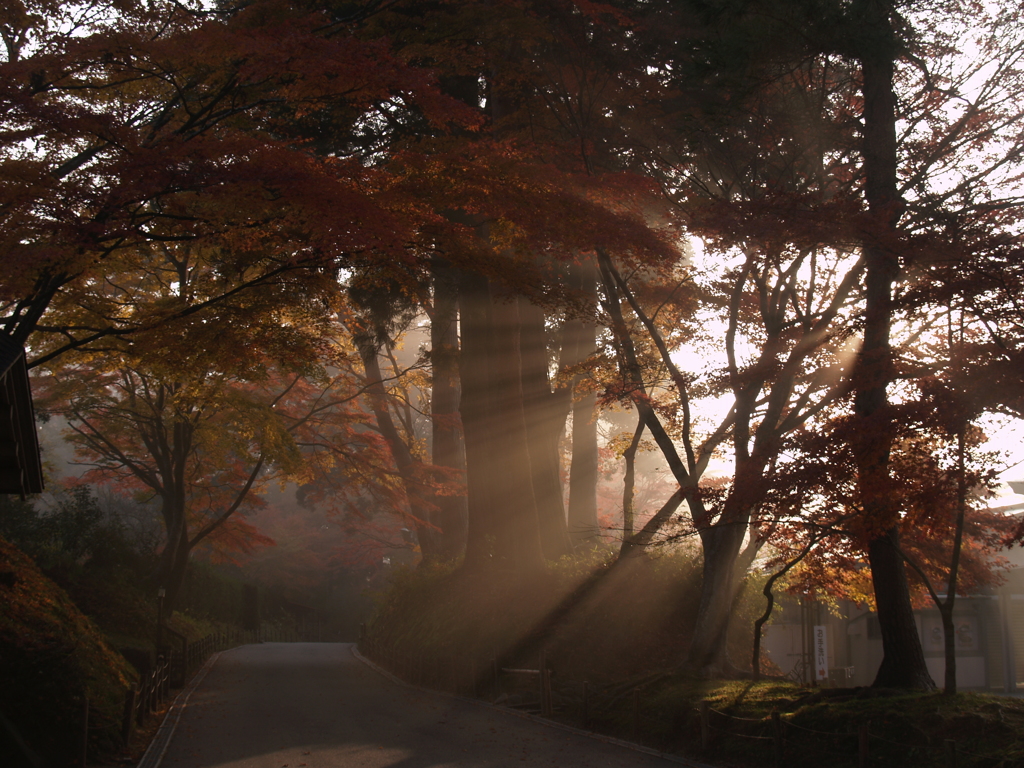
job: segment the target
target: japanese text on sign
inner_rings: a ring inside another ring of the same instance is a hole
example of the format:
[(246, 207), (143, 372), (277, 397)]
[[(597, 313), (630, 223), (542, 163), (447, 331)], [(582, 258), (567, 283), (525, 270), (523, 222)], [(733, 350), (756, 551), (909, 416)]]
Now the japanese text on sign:
[(815, 660), (816, 680), (826, 680), (828, 677), (828, 654), (826, 628), (824, 625), (815, 625), (813, 629), (814, 631), (814, 646)]

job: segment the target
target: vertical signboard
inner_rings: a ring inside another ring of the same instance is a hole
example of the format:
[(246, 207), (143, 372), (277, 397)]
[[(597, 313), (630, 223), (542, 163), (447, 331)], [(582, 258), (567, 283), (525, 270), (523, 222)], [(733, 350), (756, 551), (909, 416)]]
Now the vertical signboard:
[(813, 627), (814, 647), (815, 673), (815, 677), (817, 681), (828, 680), (828, 654), (826, 626), (822, 625), (816, 625)]

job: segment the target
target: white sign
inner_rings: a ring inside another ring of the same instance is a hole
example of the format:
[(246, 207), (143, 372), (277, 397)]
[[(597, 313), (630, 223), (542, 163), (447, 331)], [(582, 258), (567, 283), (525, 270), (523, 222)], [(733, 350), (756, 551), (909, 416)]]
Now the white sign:
[(828, 651), (826, 630), (826, 626), (822, 625), (816, 625), (813, 627), (814, 635), (814, 651), (816, 678), (819, 681), (828, 679)]

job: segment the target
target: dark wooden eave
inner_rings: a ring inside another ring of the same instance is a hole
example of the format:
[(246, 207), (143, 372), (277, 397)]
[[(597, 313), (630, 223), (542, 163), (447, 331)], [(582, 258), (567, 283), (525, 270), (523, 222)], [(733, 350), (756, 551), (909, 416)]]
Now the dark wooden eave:
[(43, 475), (25, 352), (23, 348), (15, 344), (6, 336), (0, 335), (0, 493), (24, 495), (43, 491)]

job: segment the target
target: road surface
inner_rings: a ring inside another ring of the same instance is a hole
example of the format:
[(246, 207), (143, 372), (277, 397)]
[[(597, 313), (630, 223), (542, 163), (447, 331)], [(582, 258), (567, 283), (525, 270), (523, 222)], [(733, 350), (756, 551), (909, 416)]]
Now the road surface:
[(164, 753), (160, 768), (473, 768), (557, 766), (561, 768), (666, 768), (676, 763), (529, 720), (501, 710), (396, 684), (355, 658), (351, 645), (320, 643), (269, 643), (245, 646), (222, 653), (190, 697)]

